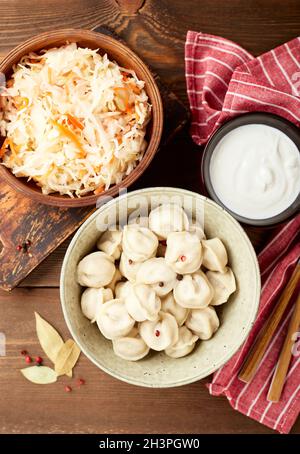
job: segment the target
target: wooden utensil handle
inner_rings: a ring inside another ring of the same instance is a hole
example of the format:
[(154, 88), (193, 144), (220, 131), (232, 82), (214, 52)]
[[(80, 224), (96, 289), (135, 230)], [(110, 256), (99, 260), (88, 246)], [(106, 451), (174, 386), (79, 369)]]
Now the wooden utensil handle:
[(276, 330), (285, 311), (296, 286), (300, 277), (300, 265), (298, 263), (285, 289), (270, 316), (253, 346), (240, 372), (239, 377), (240, 380), (246, 382), (250, 382), (255, 374), (269, 344)]
[(296, 340), (294, 336), (298, 329), (300, 324), (300, 294), (298, 297), (292, 317), (290, 322), (288, 331), (278, 362), (269, 391), (268, 396), (268, 401), (278, 402), (280, 398), (291, 359), (293, 346)]

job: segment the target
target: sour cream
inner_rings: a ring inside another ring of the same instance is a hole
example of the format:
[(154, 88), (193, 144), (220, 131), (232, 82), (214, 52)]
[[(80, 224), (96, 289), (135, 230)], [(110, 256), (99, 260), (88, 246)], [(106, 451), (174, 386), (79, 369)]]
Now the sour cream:
[(265, 219), (278, 215), (288, 208), (296, 199), (300, 191), (300, 156), (298, 148), (288, 136), (278, 129), (262, 124), (250, 124), (238, 127), (224, 136), (213, 151), (209, 167), (211, 183), (216, 194), (220, 201), (234, 213), (254, 220)]

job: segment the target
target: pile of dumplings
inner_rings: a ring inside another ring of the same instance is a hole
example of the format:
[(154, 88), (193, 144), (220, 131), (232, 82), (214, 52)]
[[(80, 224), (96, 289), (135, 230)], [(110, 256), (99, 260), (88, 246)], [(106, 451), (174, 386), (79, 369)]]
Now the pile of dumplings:
[(99, 238), (97, 244), (98, 251), (89, 254), (79, 262), (77, 270), (77, 280), (80, 285), (87, 288), (82, 292), (81, 307), (83, 313), (92, 323), (96, 322), (103, 336), (112, 341), (114, 353), (125, 360), (135, 361), (144, 358), (150, 350), (163, 351), (172, 358), (180, 358), (190, 353), (194, 348), (198, 340), (209, 340), (221, 325), (214, 307), (226, 303), (231, 295), (236, 289), (235, 277), (231, 269), (227, 266), (228, 260), (226, 248), (219, 238), (207, 239), (200, 225), (190, 221), (181, 206), (174, 204), (163, 204), (152, 210), (148, 217), (141, 217), (118, 230), (107, 230)]

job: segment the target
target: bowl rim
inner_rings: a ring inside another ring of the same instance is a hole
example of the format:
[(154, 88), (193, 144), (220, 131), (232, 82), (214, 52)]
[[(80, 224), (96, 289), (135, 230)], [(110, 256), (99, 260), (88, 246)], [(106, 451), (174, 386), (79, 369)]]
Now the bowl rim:
[[(120, 183), (114, 185), (99, 195), (92, 194), (73, 198), (65, 196), (61, 196), (56, 193), (50, 194), (43, 194), (36, 184), (37, 190), (33, 189), (25, 182), (15, 176), (9, 169), (0, 164), (0, 174), (11, 187), (26, 196), (40, 203), (47, 205), (65, 208), (75, 208), (95, 205), (99, 196), (116, 196), (120, 189), (126, 187), (130, 187), (144, 172), (150, 164), (159, 148), (160, 142), (162, 135), (164, 119), (163, 112), (163, 104), (160, 92), (154, 77), (147, 65), (140, 57), (125, 44), (110, 36), (95, 31), (78, 28), (66, 28), (41, 33), (33, 36), (13, 48), (4, 58), (0, 64), (0, 72), (8, 73), (11, 69), (14, 59), (19, 59), (24, 55), (31, 50), (32, 44), (38, 48), (40, 43), (40, 50), (44, 47), (55, 47), (55, 44), (44, 44), (44, 40), (62, 40), (74, 42), (86, 39), (95, 40), (101, 40), (103, 44), (117, 47), (125, 56), (133, 61), (135, 65), (144, 75), (145, 82), (150, 88), (152, 95), (150, 100), (152, 105), (152, 131), (145, 151), (143, 157), (129, 175), (126, 175)], [(149, 92), (146, 86), (146, 91), (149, 97)]]
[(261, 227), (272, 227), (282, 223), (295, 214), (300, 208), (300, 193), (289, 207), (277, 215), (264, 219), (253, 219), (237, 214), (224, 204), (217, 195), (214, 189), (211, 181), (209, 168), (212, 155), (217, 145), (223, 138), (227, 134), (238, 127), (250, 124), (263, 124), (278, 129), (289, 137), (297, 147), (300, 154), (300, 130), (291, 122), (284, 118), (272, 113), (260, 111), (255, 111), (239, 115), (227, 121), (214, 132), (205, 146), (201, 163), (201, 178), (204, 183), (210, 197), (229, 212), (237, 220), (245, 224)]
[[(241, 347), (245, 341), (254, 324), (259, 307), (261, 287), (261, 282), (259, 266), (257, 257), (251, 241), (242, 227), (237, 220), (232, 217), (225, 209), (212, 200), (200, 194), (185, 189), (169, 187), (151, 187), (132, 191), (126, 194), (120, 196), (106, 203), (93, 213), (80, 227), (72, 239), (66, 251), (63, 261), (60, 277), (60, 300), (65, 321), (72, 336), (81, 349), (85, 356), (100, 369), (113, 377), (129, 384), (151, 388), (167, 388), (180, 386), (190, 384), (208, 376), (228, 362)], [(159, 192), (174, 192), (182, 196), (187, 195), (198, 198), (224, 212), (227, 217), (238, 229), (248, 247), (249, 252), (252, 258), (255, 275), (255, 293), (254, 302), (247, 326), (241, 332), (240, 338), (237, 344), (220, 362), (213, 365), (203, 372), (194, 377), (185, 379), (178, 381), (174, 380), (162, 385), (146, 383), (141, 380), (128, 378), (103, 365), (98, 363), (82, 344), (73, 327), (71, 322), (68, 317), (65, 298), (65, 288), (64, 281), (69, 257), (83, 231), (88, 225), (92, 223), (102, 210), (106, 209), (129, 196), (129, 197), (140, 194), (149, 194)]]

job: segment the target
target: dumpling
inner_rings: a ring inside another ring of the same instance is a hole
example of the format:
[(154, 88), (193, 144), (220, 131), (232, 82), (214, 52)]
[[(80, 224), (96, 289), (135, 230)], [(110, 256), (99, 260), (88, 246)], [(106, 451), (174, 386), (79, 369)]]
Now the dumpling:
[(198, 337), (191, 332), (186, 326), (181, 326), (179, 329), (179, 337), (177, 342), (173, 346), (169, 347), (164, 352), (169, 356), (173, 358), (178, 358), (183, 357), (191, 353), (195, 346), (198, 339)]
[(187, 216), (185, 212), (182, 207), (176, 204), (163, 204), (152, 210), (149, 215), (149, 228), (161, 239), (166, 239), (169, 233), (178, 231), (189, 230), (189, 221)]
[(156, 351), (161, 351), (175, 344), (178, 340), (178, 326), (175, 317), (168, 313), (160, 312), (159, 317), (156, 321), (145, 321), (139, 324), (139, 328), (140, 334), (146, 344), (151, 348)]
[(114, 260), (112, 257), (101, 251), (99, 251), (90, 254), (83, 258), (79, 263), (77, 269), (77, 279), (78, 283), (82, 286), (98, 288), (103, 287), (109, 284), (112, 280), (116, 269), (114, 264)]
[(114, 293), (116, 285), (119, 281), (121, 281), (123, 277), (119, 270), (119, 269), (116, 268), (116, 269), (111, 282), (108, 284), (108, 288), (110, 288)]
[(114, 353), (123, 359), (130, 361), (136, 361), (141, 359), (145, 357), (148, 353), (150, 349), (141, 337), (137, 328), (134, 327), (129, 334), (124, 337), (118, 338), (112, 340)]
[(183, 325), (188, 315), (189, 311), (189, 310), (177, 304), (174, 298), (173, 292), (171, 292), (161, 300), (161, 310), (166, 313), (169, 313), (174, 316), (179, 326)]
[(222, 241), (218, 238), (211, 239), (202, 241), (203, 251), (203, 258), (202, 265), (209, 270), (214, 271), (224, 272), (224, 269), (228, 261), (227, 251)]
[(111, 256), (115, 259), (119, 259), (121, 254), (122, 249), (121, 245), (122, 241), (122, 231), (120, 230), (106, 230), (100, 237), (97, 242), (97, 248), (102, 251)]
[(202, 227), (199, 223), (194, 221), (194, 222), (190, 224), (189, 231), (191, 233), (196, 235), (201, 242), (202, 239), (206, 239), (206, 237), (204, 231)]
[(130, 290), (133, 284), (129, 281), (124, 281), (126, 282), (121, 281), (116, 284), (115, 291), (115, 296), (118, 300), (120, 298), (124, 300), (127, 294)]
[(104, 337), (110, 340), (119, 337), (126, 336), (131, 330), (136, 322), (132, 318), (128, 313), (123, 300), (119, 299), (114, 299), (103, 304), (100, 308), (98, 312), (96, 321), (99, 328)]
[(132, 260), (138, 262), (144, 261), (154, 256), (156, 253), (158, 245), (158, 240), (156, 235), (149, 229), (145, 227), (142, 227), (136, 224), (131, 225), (124, 226), (122, 245), (124, 251), (127, 256)]
[(181, 274), (185, 274), (192, 273), (196, 271), (200, 268), (202, 260), (202, 248), (201, 243), (197, 236), (188, 232), (175, 232), (169, 234), (167, 240), (167, 247), (165, 255), (166, 262), (170, 265), (175, 272)]
[(142, 263), (137, 272), (136, 277), (136, 281), (144, 284), (151, 285), (155, 291), (157, 295), (161, 297), (169, 293), (173, 289), (176, 282), (176, 274), (166, 262), (164, 258), (152, 258)]
[(225, 267), (225, 272), (221, 273), (216, 271), (207, 271), (206, 275), (209, 281), (214, 288), (214, 296), (210, 304), (215, 306), (220, 305), (227, 302), (230, 296), (236, 289), (236, 284), (235, 277), (232, 271), (229, 267)]
[(156, 294), (152, 287), (144, 284), (133, 284), (126, 294), (124, 298), (126, 309), (133, 319), (139, 322), (147, 320), (155, 321), (158, 317), (158, 314), (161, 308), (161, 303), (160, 299)]
[(197, 309), (191, 310), (185, 323), (188, 328), (196, 335), (202, 340), (206, 340), (210, 339), (215, 332), (216, 332), (220, 325), (218, 317), (214, 308), (210, 306), (203, 309)]
[(179, 305), (185, 308), (195, 309), (196, 308), (204, 308), (210, 304), (214, 295), (214, 290), (211, 284), (204, 273), (199, 270), (198, 272), (192, 274), (184, 275), (182, 279), (177, 282), (173, 291), (175, 300)]
[(119, 269), (122, 275), (130, 281), (135, 283), (137, 273), (142, 263), (140, 262), (135, 262), (130, 258), (123, 252), (121, 256), (119, 267)]
[(90, 320), (94, 322), (99, 307), (105, 302), (113, 299), (113, 294), (111, 289), (99, 288), (86, 288), (82, 294), (81, 299), (81, 309), (84, 315)]

